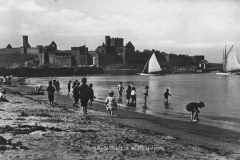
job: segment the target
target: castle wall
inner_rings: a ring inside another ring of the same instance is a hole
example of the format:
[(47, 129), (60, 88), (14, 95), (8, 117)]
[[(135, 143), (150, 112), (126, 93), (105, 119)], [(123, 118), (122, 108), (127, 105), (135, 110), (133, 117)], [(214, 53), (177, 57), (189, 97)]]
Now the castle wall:
[(54, 66), (69, 67), (71, 67), (71, 56), (69, 55), (65, 55), (61, 56), (63, 55), (58, 55), (50, 54), (49, 57), (49, 63), (50, 63)]
[(0, 76), (3, 76), (4, 74), (8, 75), (12, 75), (16, 77), (18, 76), (21, 77), (42, 77), (63, 76), (83, 75), (92, 74), (101, 74), (103, 73), (103, 69), (102, 68), (90, 67), (82, 67), (75, 69), (77, 68), (49, 68), (45, 67), (47, 68), (24, 68), (8, 69), (0, 68)]
[(72, 49), (73, 62), (73, 66), (78, 66), (80, 63), (80, 50), (73, 49), (75, 50)]
[(20, 54), (21, 52), (20, 48), (10, 48), (12, 49), (8, 48), (2, 48), (4, 49), (0, 49), (0, 54)]
[(74, 61), (73, 65), (76, 66), (80, 66), (89, 64), (88, 63), (88, 55), (87, 57), (88, 53), (87, 55), (88, 51), (88, 48), (84, 46), (78, 47), (71, 47), (73, 58), (72, 60)]
[(135, 47), (132, 45), (125, 45), (127, 46), (123, 47), (123, 55), (122, 53), (123, 59), (123, 63), (126, 64), (129, 62), (129, 57), (130, 55), (135, 53)]
[(98, 58), (99, 66), (106, 66), (110, 64), (124, 63), (123, 62), (122, 56), (114, 55), (105, 55), (107, 56), (98, 55)]
[(81, 65), (79, 66), (83, 66), (87, 65), (87, 56), (85, 55), (80, 55), (79, 57), (80, 57), (78, 66)]
[(124, 42), (123, 44), (123, 38), (115, 38), (115, 46), (118, 47), (123, 47)]
[(121, 55), (123, 55), (123, 47), (117, 47), (116, 50), (116, 54)]

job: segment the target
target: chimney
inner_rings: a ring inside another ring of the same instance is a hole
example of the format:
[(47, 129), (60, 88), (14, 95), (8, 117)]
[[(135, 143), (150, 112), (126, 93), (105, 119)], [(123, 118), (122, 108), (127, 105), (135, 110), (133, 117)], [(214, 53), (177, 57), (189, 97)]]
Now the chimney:
[(24, 54), (28, 53), (27, 52), (27, 48), (28, 40), (28, 36), (23, 36), (23, 42)]

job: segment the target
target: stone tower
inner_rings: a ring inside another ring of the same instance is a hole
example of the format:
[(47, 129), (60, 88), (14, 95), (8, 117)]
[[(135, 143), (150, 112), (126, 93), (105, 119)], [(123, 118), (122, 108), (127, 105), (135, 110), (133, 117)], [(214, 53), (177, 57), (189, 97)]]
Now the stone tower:
[(28, 36), (23, 36), (23, 42), (24, 54), (28, 53), (27, 52), (27, 48), (28, 40)]

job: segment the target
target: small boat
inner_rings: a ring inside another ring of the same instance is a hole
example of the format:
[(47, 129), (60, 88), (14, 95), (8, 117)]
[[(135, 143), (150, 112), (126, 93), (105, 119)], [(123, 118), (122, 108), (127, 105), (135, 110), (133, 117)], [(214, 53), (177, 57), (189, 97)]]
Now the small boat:
[(232, 74), (230, 73), (218, 72), (216, 72), (217, 75), (221, 75), (228, 76)]
[(232, 75), (234, 73), (238, 73), (240, 70), (240, 63), (237, 57), (236, 52), (234, 48), (234, 44), (229, 51), (227, 55), (226, 52), (226, 46), (225, 49), (225, 53), (223, 55), (223, 72), (216, 72), (217, 75)]
[(138, 73), (143, 76), (159, 75), (163, 74), (162, 68), (161, 68), (159, 63), (156, 57), (155, 53), (153, 53), (151, 57), (147, 63), (146, 64), (142, 72), (143, 73)]

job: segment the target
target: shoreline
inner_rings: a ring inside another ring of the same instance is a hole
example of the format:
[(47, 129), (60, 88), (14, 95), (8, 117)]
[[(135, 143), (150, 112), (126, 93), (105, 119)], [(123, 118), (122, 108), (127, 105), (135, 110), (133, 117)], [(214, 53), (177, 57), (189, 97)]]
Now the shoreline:
[[(223, 129), (225, 129), (238, 132), (240, 133), (240, 119), (233, 119), (230, 117), (223, 117), (223, 119), (219, 118), (219, 116), (217, 117), (215, 117), (207, 115), (200, 115), (201, 118), (199, 123), (204, 125), (211, 126)], [(147, 114), (148, 115), (162, 118), (171, 119), (182, 121), (189, 122), (190, 117), (190, 113), (184, 114), (179, 112), (173, 113), (172, 112), (166, 113), (155, 113), (150, 111), (146, 111), (150, 113), (144, 113), (139, 109), (135, 110), (137, 109), (134, 107), (132, 107), (124, 106), (124, 103), (121, 103), (117, 106), (120, 106), (119, 109), (123, 109), (128, 111), (131, 112), (143, 114)], [(25, 92), (31, 92), (33, 89), (29, 85), (28, 83), (28, 86), (22, 85), (21, 86), (19, 89), (20, 91)], [(104, 100), (102, 100), (96, 99), (95, 102), (99, 102), (100, 104), (104, 104)], [(72, 94), (68, 95), (64, 95), (60, 94), (56, 96), (72, 96)]]
[[(240, 136), (238, 132), (228, 130), (206, 125), (199, 123), (200, 124), (191, 123), (188, 121), (182, 121), (178, 119), (170, 118), (165, 116), (163, 117), (157, 117), (136, 112), (130, 110), (122, 109), (121, 108), (116, 111), (113, 119), (110, 119), (106, 113), (107, 112), (103, 104), (95, 102), (89, 108), (89, 112), (95, 111), (95, 116), (104, 114), (105, 115), (104, 119), (106, 119), (110, 121), (121, 125), (135, 128), (146, 131), (149, 134), (154, 134), (174, 137), (178, 141), (175, 143), (179, 143), (183, 145), (188, 145), (207, 149), (209, 151), (217, 151), (218, 154), (225, 154), (228, 156), (236, 158), (236, 157), (240, 157)], [(56, 95), (55, 98), (58, 104), (64, 104), (65, 107), (74, 112), (76, 109), (72, 108), (72, 99), (65, 95)], [(9, 87), (9, 89), (19, 91), (23, 93), (32, 91), (32, 87), (22, 86), (18, 86), (14, 87)], [(31, 97), (39, 99), (39, 101), (46, 101), (47, 98), (46, 91), (44, 96), (29, 96)], [(77, 109), (77, 113), (78, 112), (82, 113), (82, 109)]]

